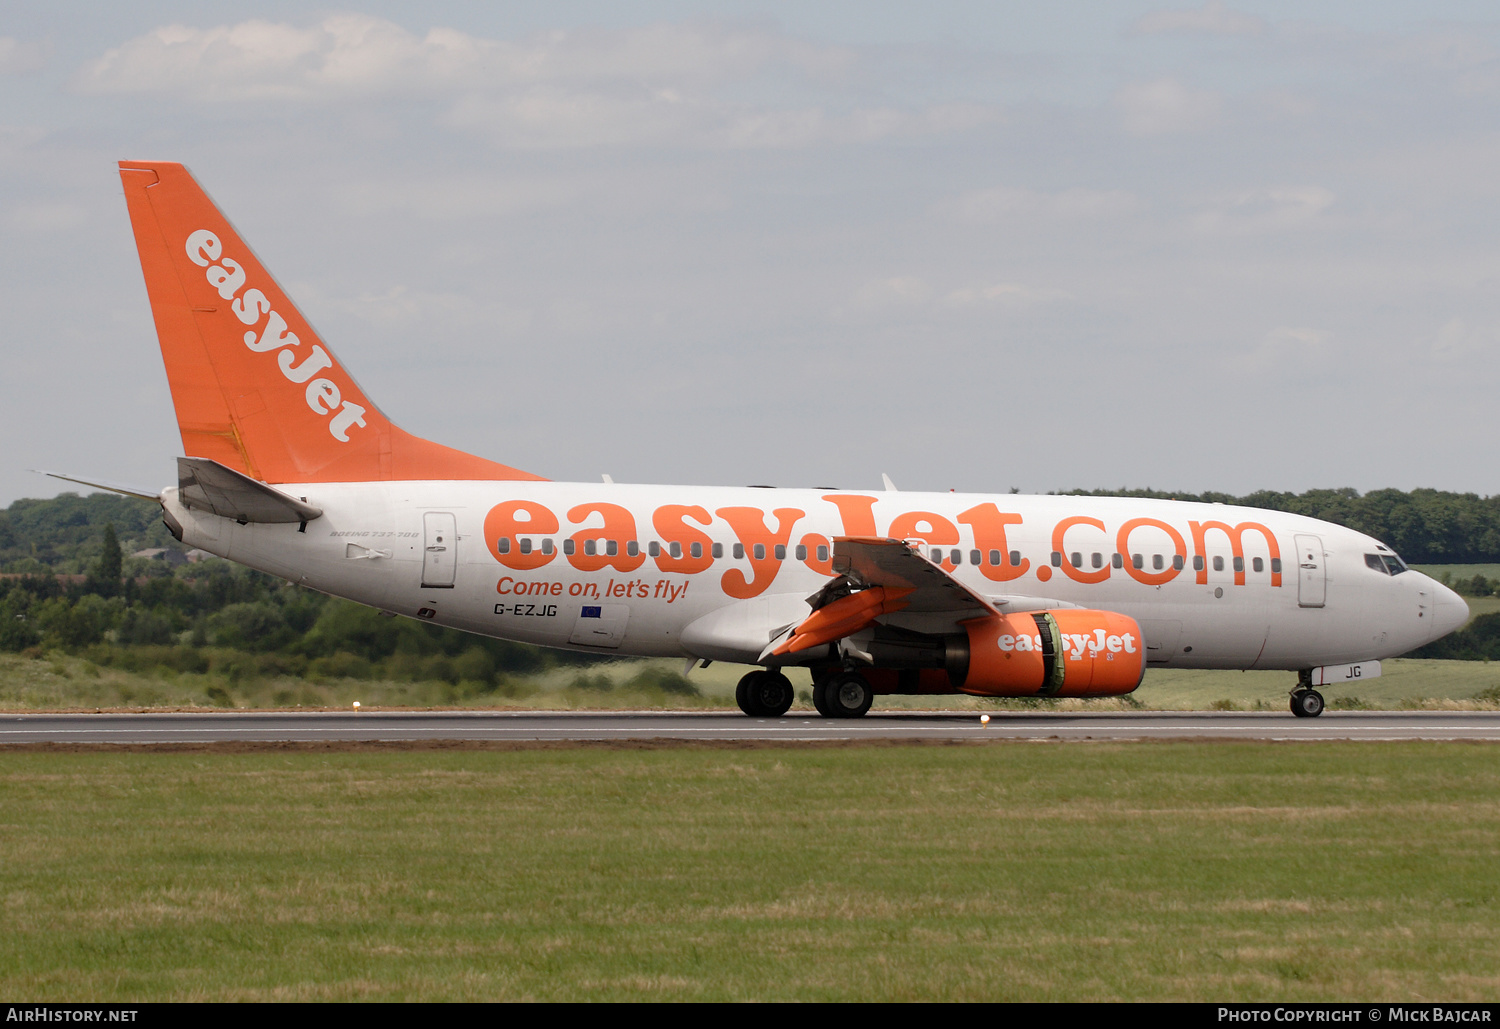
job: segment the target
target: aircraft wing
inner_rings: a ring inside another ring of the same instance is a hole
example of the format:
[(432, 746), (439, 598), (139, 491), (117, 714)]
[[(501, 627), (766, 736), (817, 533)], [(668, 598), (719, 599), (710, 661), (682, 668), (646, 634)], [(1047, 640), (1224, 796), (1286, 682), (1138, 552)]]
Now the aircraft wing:
[(880, 621), (923, 629), (955, 630), (967, 620), (1000, 614), (997, 607), (901, 540), (881, 538), (837, 537), (833, 542), (832, 564), (836, 577), (806, 601), (814, 609), (808, 618), (777, 633), (761, 654), (761, 659), (788, 655), (850, 636)]
[(952, 612), (958, 620), (1000, 613), (988, 599), (974, 592), (939, 566), (929, 561), (905, 542), (893, 539), (838, 537), (833, 542), (833, 569), (855, 589), (879, 587), (889, 590), (905, 590), (903, 611), (913, 613)]

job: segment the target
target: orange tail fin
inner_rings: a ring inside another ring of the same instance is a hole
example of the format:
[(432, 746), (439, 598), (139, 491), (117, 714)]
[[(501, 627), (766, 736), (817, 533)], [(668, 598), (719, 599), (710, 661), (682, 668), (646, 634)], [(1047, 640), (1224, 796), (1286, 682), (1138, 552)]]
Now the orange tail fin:
[(541, 477), (409, 435), (381, 415), (182, 164), (159, 162), (120, 162), (120, 171), (186, 455), (209, 458), (265, 482), (363, 481), (429, 479), (537, 479)]

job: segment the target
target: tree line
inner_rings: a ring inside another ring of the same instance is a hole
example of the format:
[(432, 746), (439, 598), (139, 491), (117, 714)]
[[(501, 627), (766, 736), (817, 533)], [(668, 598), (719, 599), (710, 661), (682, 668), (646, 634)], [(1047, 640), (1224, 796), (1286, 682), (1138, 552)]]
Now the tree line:
[(1500, 562), (1500, 495), (1487, 497), (1428, 489), (1411, 490), (1381, 489), (1362, 494), (1352, 488), (1312, 490), (1299, 494), (1261, 490), (1239, 497), (1222, 493), (1189, 494), (1146, 489), (1090, 490), (1065, 490), (1066, 495), (1136, 497), (1222, 503), (1299, 514), (1339, 524), (1371, 535), (1399, 553), (1410, 564), (1471, 564)]
[[(406, 619), (395, 619), (217, 559), (184, 564), (130, 556), (147, 548), (185, 552), (161, 524), (159, 507), (149, 502), (107, 494), (68, 494), (49, 500), (19, 500), (0, 515), (0, 650), (87, 654), (95, 663), (147, 670), (203, 671), (244, 668), (255, 674), (317, 674), (416, 681), (436, 679), (494, 686), (510, 673), (525, 674), (558, 665), (587, 665), (594, 658), (462, 633)], [(1146, 497), (1217, 502), (1294, 512), (1347, 525), (1384, 540), (1413, 563), (1500, 563), (1500, 499), (1428, 490), (1382, 490), (1362, 495), (1353, 490), (1316, 490), (1301, 494), (1261, 491), (1244, 497), (1149, 490), (1070, 491), (1070, 495)], [(1500, 658), (1500, 616), (1483, 616), (1468, 629), (1420, 651), (1421, 657)], [(1452, 583), (1462, 592), (1486, 596), (1500, 585), (1479, 575)]]

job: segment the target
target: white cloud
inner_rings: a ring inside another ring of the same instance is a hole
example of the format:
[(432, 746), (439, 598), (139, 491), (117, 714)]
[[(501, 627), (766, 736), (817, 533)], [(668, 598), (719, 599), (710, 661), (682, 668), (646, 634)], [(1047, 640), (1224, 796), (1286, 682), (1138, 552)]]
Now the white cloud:
[(1293, 229), (1311, 222), (1335, 202), (1336, 195), (1323, 187), (1305, 185), (1276, 187), (1244, 191), (1213, 198), (1200, 202), (1198, 213), (1192, 218), (1192, 225), (1197, 231), (1234, 234), (1255, 234)]
[(360, 15), (336, 15), (308, 29), (256, 20), (204, 29), (178, 25), (162, 26), (109, 51), (81, 70), (72, 83), (79, 92), (97, 94), (168, 92), (201, 102), (277, 99), (307, 99), (319, 96), (400, 89), (406, 91), (428, 88), (436, 81), (451, 82), (475, 75), (489, 47), (482, 41), (447, 30), (434, 30), (421, 39), (390, 22)]
[(643, 88), (738, 81), (778, 68), (813, 77), (837, 75), (853, 60), (848, 50), (814, 45), (765, 30), (706, 24), (667, 24), (612, 31), (551, 32), (522, 43), (482, 38), (447, 28), (433, 28), (421, 37), (383, 18), (341, 13), (307, 28), (257, 20), (203, 29), (177, 25), (160, 27), (110, 50), (80, 71), (73, 86), (83, 93), (187, 92), (196, 100), (310, 99), (392, 92), (407, 94), (458, 88), (502, 89), (541, 85), (628, 84)]
[(1140, 198), (1128, 191), (1072, 188), (1053, 193), (1040, 192), (1022, 188), (999, 186), (965, 193), (945, 205), (946, 210), (961, 220), (983, 222), (1000, 221), (1008, 218), (1034, 216), (1074, 220), (1092, 220), (1119, 217), (1133, 212), (1141, 207)]
[(1210, 126), (1218, 120), (1221, 103), (1217, 93), (1192, 88), (1173, 78), (1164, 78), (1146, 82), (1128, 84), (1120, 89), (1113, 99), (1120, 114), (1122, 127), (1133, 136), (1152, 136), (1195, 131)]
[(1256, 36), (1266, 31), (1267, 25), (1261, 18), (1232, 10), (1221, 0), (1209, 0), (1204, 6), (1194, 9), (1170, 9), (1151, 12), (1138, 19), (1131, 28), (1132, 34), (1141, 35), (1166, 34), (1200, 34), (1246, 36)]
[(0, 74), (9, 75), (19, 75), (40, 69), (46, 62), (49, 47), (39, 42), (23, 42), (12, 37), (0, 37)]
[(386, 19), (344, 13), (305, 28), (256, 20), (204, 29), (175, 25), (158, 28), (112, 49), (77, 73), (72, 88), (86, 94), (167, 93), (191, 102), (331, 102), (386, 96), (436, 98), (446, 102), (443, 124), (482, 135), (501, 146), (555, 148), (672, 142), (733, 148), (779, 148), (963, 132), (996, 118), (994, 107), (969, 103), (940, 103), (913, 109), (867, 108), (833, 111), (820, 104), (775, 105), (723, 99), (722, 89), (790, 78), (812, 84), (837, 82), (854, 65), (852, 50), (813, 44), (763, 28), (711, 23), (664, 24), (624, 29), (550, 32), (523, 42), (489, 39), (439, 27), (419, 36)]
[(1008, 306), (1028, 306), (1068, 299), (1072, 296), (1065, 289), (1036, 287), (1021, 283), (1003, 282), (981, 287), (965, 287), (951, 291), (944, 298), (944, 304), (954, 307), (971, 307), (979, 305), (996, 304)]
[(1298, 362), (1319, 361), (1330, 354), (1332, 334), (1328, 331), (1305, 327), (1278, 326), (1267, 332), (1254, 348), (1231, 359), (1230, 365), (1240, 371), (1255, 373), (1295, 371)]
[(1494, 338), (1494, 333), (1468, 324), (1463, 318), (1453, 318), (1443, 325), (1429, 345), (1430, 354), (1436, 360), (1446, 362), (1462, 359), (1489, 348)]

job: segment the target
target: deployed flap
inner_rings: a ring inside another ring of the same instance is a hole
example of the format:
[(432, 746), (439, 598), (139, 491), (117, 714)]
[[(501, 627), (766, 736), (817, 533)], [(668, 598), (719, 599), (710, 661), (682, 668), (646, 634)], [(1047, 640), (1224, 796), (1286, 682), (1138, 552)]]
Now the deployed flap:
[(925, 628), (957, 629), (962, 622), (1000, 614), (995, 605), (925, 558), (903, 541), (883, 538), (835, 537), (832, 564), (836, 577), (806, 601), (814, 612), (797, 625), (777, 634), (761, 653), (759, 660), (788, 656), (855, 635), (879, 621), (915, 623)]
[(179, 497), (187, 507), (208, 510), (216, 515), (244, 522), (267, 523), (289, 523), (310, 521), (321, 516), (323, 511), (208, 458), (180, 457), (178, 461), (179, 477)]
[(841, 574), (853, 585), (861, 588), (877, 586), (909, 590), (903, 597), (903, 610), (910, 613), (952, 612), (960, 618), (980, 617), (1000, 613), (989, 600), (971, 590), (943, 569), (927, 560), (905, 542), (893, 539), (854, 537), (838, 537), (834, 540), (832, 565), (835, 572)]

